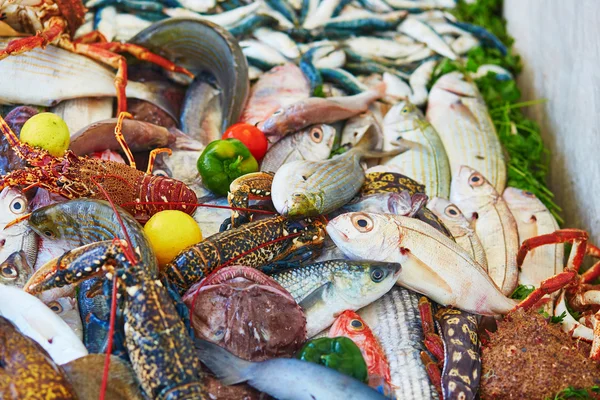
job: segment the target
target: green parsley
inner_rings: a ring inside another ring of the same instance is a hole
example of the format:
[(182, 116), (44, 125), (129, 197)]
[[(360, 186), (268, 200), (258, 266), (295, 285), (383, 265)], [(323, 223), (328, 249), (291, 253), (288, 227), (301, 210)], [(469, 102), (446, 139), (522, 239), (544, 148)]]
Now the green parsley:
[(524, 300), (531, 293), (535, 290), (535, 287), (531, 285), (518, 285), (511, 295), (510, 298), (517, 300)]

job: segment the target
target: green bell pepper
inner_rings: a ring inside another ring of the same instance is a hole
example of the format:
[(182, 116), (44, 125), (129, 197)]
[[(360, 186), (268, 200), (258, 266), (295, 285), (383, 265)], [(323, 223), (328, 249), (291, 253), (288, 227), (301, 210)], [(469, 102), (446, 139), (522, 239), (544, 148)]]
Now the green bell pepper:
[(329, 338), (325, 337), (308, 341), (300, 350), (297, 354), (298, 359), (315, 363), (328, 367), (366, 383), (368, 379), (367, 366), (359, 347), (350, 339), (346, 337), (341, 337)]
[(216, 194), (224, 196), (228, 193), (231, 182), (237, 178), (248, 173), (257, 172), (259, 168), (256, 160), (252, 155), (249, 150), (240, 140), (231, 138), (230, 139), (218, 140), (211, 142), (204, 150), (198, 159), (197, 163), (197, 167), (205, 186)]

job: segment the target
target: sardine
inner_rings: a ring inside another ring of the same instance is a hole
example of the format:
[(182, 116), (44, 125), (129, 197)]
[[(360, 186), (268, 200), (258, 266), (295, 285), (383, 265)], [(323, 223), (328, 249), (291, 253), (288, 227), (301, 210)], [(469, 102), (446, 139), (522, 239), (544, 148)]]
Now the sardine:
[[(273, 178), (271, 194), (272, 200), (276, 210), (282, 215), (292, 218), (302, 216), (313, 216), (327, 214), (347, 203), (358, 193), (365, 180), (365, 173), (360, 163), (362, 158), (371, 157), (379, 157), (391, 154), (371, 151), (373, 135), (366, 135), (357, 146), (341, 155), (325, 161), (295, 161), (281, 166)], [(401, 151), (406, 149), (398, 149), (396, 153)]]
[[(51, 107), (64, 100), (85, 97), (115, 97), (116, 93), (114, 85), (115, 73), (87, 57), (70, 52), (49, 44), (45, 49), (37, 48), (19, 55), (8, 57), (0, 63), (0, 85), (3, 89), (0, 94), (0, 104), (28, 104)], [(148, 85), (129, 80), (126, 88), (127, 96), (151, 102), (172, 115), (177, 115), (170, 102), (161, 92)], [(4, 48), (10, 39), (0, 37), (0, 48)]]
[(398, 28), (398, 31), (411, 37), (418, 41), (426, 44), (430, 49), (443, 56), (452, 60), (456, 60), (457, 56), (434, 29), (425, 22), (412, 18), (408, 18), (402, 22)]
[[(507, 186), (502, 196), (516, 221), (520, 245), (526, 240), (540, 235), (549, 234), (559, 229), (558, 223), (546, 207), (533, 193)], [(539, 288), (540, 282), (563, 271), (564, 267), (564, 244), (549, 244), (537, 248), (528, 252), (520, 269), (518, 283), (524, 285), (532, 285)]]
[(426, 48), (424, 44), (416, 43), (403, 44), (396, 41), (382, 38), (361, 36), (346, 40), (345, 43), (349, 48), (362, 56), (370, 58), (379, 57), (390, 59), (398, 59), (412, 55)]
[(88, 354), (82, 342), (66, 323), (40, 300), (20, 289), (0, 284), (0, 314), (11, 321), (25, 334), (41, 345), (57, 364), (63, 364)]
[(284, 135), (291, 132), (295, 132), (308, 126), (319, 123), (324, 123), (329, 124), (352, 117), (368, 110), (369, 105), (385, 95), (385, 85), (383, 83), (374, 88), (354, 96), (326, 98), (311, 98), (299, 101), (276, 111), (259, 127), (267, 135)]
[(333, 16), (334, 11), (339, 4), (343, 0), (324, 0), (319, 3), (317, 2), (318, 5), (314, 11), (308, 15), (307, 15), (302, 27), (306, 29), (313, 29), (323, 25)]
[(443, 143), (436, 131), (426, 120), (420, 110), (410, 103), (401, 101), (391, 108), (385, 116), (383, 121), (384, 145), (384, 150), (391, 150), (395, 147), (395, 143), (404, 139), (420, 144), (408, 151), (383, 161), (383, 165), (394, 165), (399, 167), (403, 174), (425, 185), (427, 196), (448, 198), (450, 193), (450, 167)]
[(223, 384), (228, 385), (245, 382), (262, 392), (279, 399), (298, 400), (333, 399), (362, 400), (387, 400), (387, 398), (358, 380), (326, 367), (313, 363), (290, 358), (279, 358), (258, 362), (250, 362), (237, 357), (215, 344), (201, 339), (195, 339), (196, 346), (200, 360), (216, 375)]
[(482, 244), (474, 229), (458, 207), (449, 201), (438, 197), (434, 197), (428, 202), (427, 206), (437, 217), (441, 219), (444, 224), (452, 234), (457, 244), (467, 251), (473, 260), (477, 261), (487, 272), (488, 266), (486, 255)]
[(273, 145), (267, 152), (261, 163), (261, 170), (275, 172), (284, 164), (295, 161), (300, 160), (316, 161), (328, 159), (332, 148), (336, 132), (334, 128), (325, 124), (318, 124), (305, 129), (292, 135), (288, 135)]
[(4, 283), (19, 287), (23, 286), (22, 280), (31, 270), (35, 264), (37, 258), (38, 246), (37, 237), (33, 230), (28, 225), (27, 221), (23, 221), (6, 228), (7, 224), (31, 211), (30, 202), (22, 191), (9, 187), (5, 187), (0, 193), (0, 262), (4, 263), (0, 269), (0, 280)]
[(288, 63), (282, 66), (276, 67), (261, 76), (259, 80), (253, 85), (249, 99), (240, 118), (240, 122), (255, 124), (265, 120), (277, 110), (299, 101), (309, 98), (310, 89), (308, 81), (298, 66), (292, 63)]
[(409, 81), (412, 91), (411, 95), (409, 97), (410, 102), (417, 106), (423, 106), (428, 100), (428, 92), (427, 87), (432, 76), (434, 69), (438, 62), (435, 60), (431, 60), (422, 63), (410, 76)]
[(244, 55), (248, 58), (259, 60), (265, 64), (272, 67), (285, 64), (288, 60), (275, 48), (274, 48), (269, 45), (257, 40), (243, 40), (238, 43), (242, 49)]
[(259, 28), (254, 31), (253, 34), (258, 40), (276, 49), (287, 58), (293, 60), (298, 58), (300, 54), (297, 44), (286, 34), (282, 32), (278, 32), (269, 28)]
[(213, 76), (205, 73), (197, 75), (194, 81), (187, 90), (180, 118), (180, 123), (182, 131), (201, 143), (207, 145), (211, 142), (221, 138), (221, 133), (223, 114), (220, 97), (221, 93)]
[(249, 4), (232, 10), (214, 14), (213, 15), (201, 14), (191, 10), (179, 7), (177, 8), (168, 8), (164, 9), (164, 13), (171, 17), (180, 17), (208, 21), (225, 27), (233, 25), (241, 20), (245, 17), (255, 12), (265, 4), (261, 1), (256, 1)]
[(475, 231), (481, 242), (487, 258), (489, 275), (506, 296), (510, 296), (516, 287), (518, 282), (517, 253), (519, 249), (519, 236), (516, 222), (506, 203), (490, 183), (482, 174), (469, 167), (462, 166), (452, 182), (450, 200), (458, 206), (468, 220), (473, 222)]
[(436, 389), (430, 383), (429, 378), (420, 357), (420, 352), (426, 350), (423, 343), (424, 339), (420, 315), (418, 309), (418, 303), (420, 296), (410, 290), (396, 286), (378, 300), (357, 312), (371, 328), (375, 336), (383, 349), (389, 364), (394, 396), (398, 399), (428, 400), (437, 397)]
[(307, 337), (312, 337), (330, 326), (334, 321), (337, 314), (347, 309), (357, 310), (378, 299), (393, 287), (401, 268), (400, 264), (357, 261), (341, 260), (333, 260), (312, 264), (288, 270), (274, 274), (272, 278), (285, 288), (305, 311), (307, 319)]
[(466, 80), (460, 72), (452, 72), (441, 77), (432, 88), (429, 98), (427, 112), (427, 118), (438, 132), (446, 150), (449, 160), (453, 177), (457, 175), (461, 165), (466, 165), (480, 172), (495, 188), (498, 193), (502, 193), (506, 183), (506, 168), (501, 145), (484, 101), (474, 83)]

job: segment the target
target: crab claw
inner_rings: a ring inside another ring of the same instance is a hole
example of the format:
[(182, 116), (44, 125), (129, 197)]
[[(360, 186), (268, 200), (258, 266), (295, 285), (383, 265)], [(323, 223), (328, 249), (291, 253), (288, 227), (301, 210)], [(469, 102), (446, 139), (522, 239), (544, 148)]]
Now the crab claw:
[(108, 268), (107, 264), (114, 260), (117, 254), (123, 254), (114, 250), (120, 243), (111, 240), (85, 245), (69, 251), (61, 256), (50, 261), (45, 264), (33, 274), (25, 285), (23, 290), (31, 294), (36, 294), (47, 290), (72, 284), (76, 285), (89, 278), (104, 274)]

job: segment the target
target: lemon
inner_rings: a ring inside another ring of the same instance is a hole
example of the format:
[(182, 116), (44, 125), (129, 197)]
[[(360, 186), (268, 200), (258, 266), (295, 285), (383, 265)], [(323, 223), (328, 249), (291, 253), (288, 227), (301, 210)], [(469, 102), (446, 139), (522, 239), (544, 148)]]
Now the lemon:
[(38, 114), (30, 118), (23, 126), (20, 135), (20, 140), (34, 147), (39, 147), (46, 150), (52, 155), (56, 157), (63, 156), (65, 152), (68, 148), (70, 143), (70, 136), (68, 127), (64, 120), (55, 114), (46, 112)]
[(144, 231), (149, 239), (160, 265), (163, 266), (174, 259), (177, 254), (186, 248), (202, 241), (202, 233), (200, 228), (194, 219), (189, 215), (181, 211), (175, 210), (166, 210), (157, 213), (150, 218), (144, 227)]

